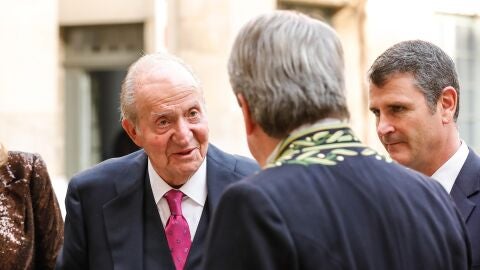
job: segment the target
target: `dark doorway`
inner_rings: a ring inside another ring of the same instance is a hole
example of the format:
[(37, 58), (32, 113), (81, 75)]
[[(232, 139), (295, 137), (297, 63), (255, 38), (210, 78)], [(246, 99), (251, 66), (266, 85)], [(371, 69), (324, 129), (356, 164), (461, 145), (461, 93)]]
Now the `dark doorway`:
[(126, 70), (109, 70), (107, 71), (95, 71), (89, 72), (92, 84), (92, 102), (94, 105), (94, 118), (96, 118), (96, 127), (99, 143), (97, 151), (101, 154), (101, 159), (103, 160), (114, 157), (123, 156), (139, 149), (131, 140), (121, 127), (120, 116), (120, 106), (119, 97), (122, 81), (126, 74)]

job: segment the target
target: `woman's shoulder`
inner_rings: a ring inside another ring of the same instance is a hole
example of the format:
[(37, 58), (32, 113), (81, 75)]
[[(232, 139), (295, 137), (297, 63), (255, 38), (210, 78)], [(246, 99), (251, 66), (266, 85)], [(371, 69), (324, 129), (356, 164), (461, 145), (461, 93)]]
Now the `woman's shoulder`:
[(10, 165), (11, 167), (29, 170), (33, 170), (33, 166), (44, 166), (44, 162), (42, 158), (39, 154), (19, 151), (9, 151), (8, 154), (8, 158), (7, 165)]
[(0, 176), (4, 181), (29, 178), (25, 177), (35, 170), (36, 171), (45, 169), (45, 165), (40, 155), (39, 154), (17, 151), (8, 151), (8, 157), (7, 161), (0, 170)]

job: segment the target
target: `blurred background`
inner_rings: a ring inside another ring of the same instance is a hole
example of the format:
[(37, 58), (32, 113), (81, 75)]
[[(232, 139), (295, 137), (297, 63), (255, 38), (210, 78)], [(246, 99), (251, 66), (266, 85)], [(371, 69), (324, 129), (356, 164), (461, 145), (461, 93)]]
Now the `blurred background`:
[(40, 153), (46, 162), (62, 207), (68, 180), (72, 175), (105, 159), (125, 154), (136, 149), (122, 131), (120, 123), (119, 98), (120, 85), (129, 65), (144, 53), (166, 50), (182, 58), (191, 65), (202, 82), (205, 91), (210, 129), (210, 141), (229, 152), (250, 156), (244, 135), (243, 118), (229, 86), (226, 66), (231, 45), (240, 27), (254, 16), (269, 10), (284, 9), (298, 10), (328, 22), (337, 30), (343, 42), (346, 62), (347, 92), (353, 129), (363, 141), (380, 151), (384, 151), (376, 136), (373, 118), (368, 110), (368, 94), (366, 74), (370, 65), (380, 53), (396, 42), (409, 39), (422, 39), (434, 42), (454, 58), (460, 76), (461, 92), (461, 110), (458, 122), (462, 138), (474, 149), (480, 150), (480, 102), (480, 77), (480, 0), (218, 0), (0, 0), (0, 140), (8, 149)]

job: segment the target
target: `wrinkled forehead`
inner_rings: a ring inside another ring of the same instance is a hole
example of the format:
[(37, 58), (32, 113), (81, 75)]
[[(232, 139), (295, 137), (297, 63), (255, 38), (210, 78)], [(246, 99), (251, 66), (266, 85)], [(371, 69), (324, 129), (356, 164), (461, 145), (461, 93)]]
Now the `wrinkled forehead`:
[(137, 84), (146, 84), (154, 82), (163, 84), (167, 86), (172, 88), (187, 89), (197, 91), (202, 94), (202, 90), (199, 82), (190, 71), (186, 67), (179, 63), (173, 61), (165, 60), (160, 61), (150, 61), (142, 64), (142, 66), (138, 68), (137, 73)]
[(153, 106), (170, 107), (175, 106), (185, 105), (187, 101), (191, 102), (195, 101), (204, 108), (205, 104), (205, 101), (201, 87), (195, 77), (184, 67), (180, 64), (174, 63), (167, 63), (169, 64), (156, 65), (146, 68), (137, 76), (136, 89), (136, 99), (144, 104), (150, 104)]

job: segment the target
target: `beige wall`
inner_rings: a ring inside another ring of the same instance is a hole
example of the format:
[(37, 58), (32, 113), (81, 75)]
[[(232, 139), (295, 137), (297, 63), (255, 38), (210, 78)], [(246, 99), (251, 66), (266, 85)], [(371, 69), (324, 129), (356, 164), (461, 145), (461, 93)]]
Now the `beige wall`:
[(371, 134), (364, 120), (367, 114), (366, 105), (366, 85), (364, 82), (365, 64), (364, 56), (366, 48), (364, 42), (364, 20), (363, 1), (349, 1), (349, 3), (335, 14), (332, 19), (332, 24), (340, 37), (343, 45), (345, 62), (346, 90), (347, 100), (350, 112), (350, 122), (355, 132), (363, 141), (367, 141)]
[(451, 44), (444, 37), (454, 37), (454, 33), (445, 33), (441, 26), (438, 15), (442, 14), (475, 16), (480, 16), (480, 2), (467, 0), (405, 0), (401, 2), (394, 0), (368, 0), (366, 11), (368, 15), (367, 19), (366, 30), (368, 42), (368, 64), (370, 65), (375, 59), (380, 54), (386, 49), (399, 41), (411, 39), (423, 39), (435, 43), (448, 53), (453, 55)]
[(59, 23), (62, 25), (108, 24), (115, 23), (141, 22), (145, 20), (152, 9), (152, 0), (86, 0), (59, 0)]
[(0, 120), (2, 127), (0, 131), (0, 139), (9, 149), (40, 153), (44, 158), (52, 175), (62, 174), (63, 156), (62, 123), (59, 117), (62, 106), (57, 85), (58, 73), (57, 67), (58, 61), (58, 23), (57, 8), (58, 4), (56, 0), (46, 0), (44, 1), (14, 1), (2, 2), (0, 10), (0, 34), (2, 42), (0, 44), (0, 58), (3, 62), (0, 66)]

